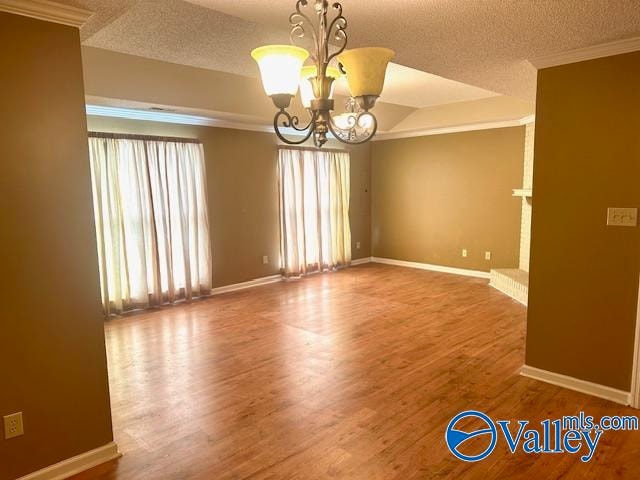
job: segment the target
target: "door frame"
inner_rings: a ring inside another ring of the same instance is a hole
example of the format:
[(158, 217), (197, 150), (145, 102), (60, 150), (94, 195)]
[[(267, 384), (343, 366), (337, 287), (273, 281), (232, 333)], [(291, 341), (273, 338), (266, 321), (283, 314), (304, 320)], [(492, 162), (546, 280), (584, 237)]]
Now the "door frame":
[(636, 323), (635, 334), (634, 355), (632, 379), (631, 385), (630, 400), (631, 406), (640, 410), (640, 284), (639, 286), (638, 301), (637, 306)]

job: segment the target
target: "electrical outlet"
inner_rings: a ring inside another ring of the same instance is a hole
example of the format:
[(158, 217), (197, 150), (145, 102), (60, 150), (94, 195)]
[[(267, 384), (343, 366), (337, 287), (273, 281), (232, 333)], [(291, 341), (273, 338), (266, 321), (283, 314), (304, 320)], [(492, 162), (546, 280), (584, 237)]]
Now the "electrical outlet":
[(360, 249), (361, 245), (361, 242), (357, 241), (359, 242), (356, 242), (356, 249)]
[(23, 425), (22, 412), (18, 412), (13, 414), (9, 415), (3, 417), (4, 421), (4, 425), (5, 439), (8, 439), (20, 436), (24, 434)]
[(266, 255), (262, 257), (262, 262), (265, 266), (266, 265), (269, 263), (269, 259)]
[(468, 255), (467, 249), (463, 249), (462, 252), (462, 257), (465, 257), (465, 259)]
[(486, 251), (485, 254), (485, 260), (491, 260), (491, 253), (490, 251)]

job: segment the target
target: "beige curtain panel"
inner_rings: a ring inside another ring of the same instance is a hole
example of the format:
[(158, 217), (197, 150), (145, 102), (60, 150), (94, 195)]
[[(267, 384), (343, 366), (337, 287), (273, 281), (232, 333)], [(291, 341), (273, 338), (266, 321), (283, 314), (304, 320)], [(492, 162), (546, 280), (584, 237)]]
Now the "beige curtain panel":
[(210, 293), (212, 277), (204, 154), (202, 144), (122, 138), (102, 138), (90, 137), (89, 142), (96, 230), (103, 305), (107, 315), (192, 298)]
[(283, 274), (287, 276), (298, 276), (313, 272), (334, 269), (351, 263), (351, 237), (349, 221), (350, 179), (350, 158), (347, 152), (323, 151), (284, 148), (279, 150), (279, 183), (281, 226), (281, 259)]

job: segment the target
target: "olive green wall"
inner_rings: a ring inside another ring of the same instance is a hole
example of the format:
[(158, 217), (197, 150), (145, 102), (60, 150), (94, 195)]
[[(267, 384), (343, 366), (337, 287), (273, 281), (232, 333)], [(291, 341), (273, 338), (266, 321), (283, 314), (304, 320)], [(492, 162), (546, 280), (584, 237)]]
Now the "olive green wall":
[[(521, 200), (512, 196), (512, 189), (522, 185), (524, 150), (524, 127), (505, 128), (373, 142), (372, 148), (372, 256), (408, 261), (485, 271), (495, 268), (517, 268), (519, 261), (520, 220)], [(491, 260), (485, 260), (485, 251), (493, 252)], [(469, 255), (463, 259), (461, 249), (467, 249)]]
[[(233, 284), (279, 273), (279, 214), (277, 168), (277, 140), (275, 134), (248, 131), (91, 116), (89, 120), (89, 130), (94, 131), (172, 136), (200, 139), (203, 143), (207, 169), (213, 264), (213, 281), (215, 287)], [(362, 145), (349, 148), (351, 160), (351, 189), (350, 214), (352, 237), (352, 255), (354, 259), (370, 256), (370, 204), (369, 193), (370, 171), (370, 145)], [(261, 259), (266, 254), (269, 258), (269, 264), (264, 266)], [(328, 147), (341, 147), (336, 144), (330, 143)], [(359, 250), (355, 247), (358, 241), (361, 245)]]
[(606, 227), (606, 207), (640, 207), (640, 52), (540, 70), (538, 77), (530, 281), (526, 361), (528, 365), (627, 391), (630, 390), (640, 257), (640, 233), (637, 227)]
[(0, 70), (2, 76), (0, 92), (0, 157), (2, 165), (0, 176), (0, 306), (0, 379), (0, 416), (22, 411), (25, 434), (7, 441), (0, 434), (0, 480), (13, 479), (106, 444), (112, 440), (105, 348), (92, 205), (79, 33), (77, 29), (0, 12)]

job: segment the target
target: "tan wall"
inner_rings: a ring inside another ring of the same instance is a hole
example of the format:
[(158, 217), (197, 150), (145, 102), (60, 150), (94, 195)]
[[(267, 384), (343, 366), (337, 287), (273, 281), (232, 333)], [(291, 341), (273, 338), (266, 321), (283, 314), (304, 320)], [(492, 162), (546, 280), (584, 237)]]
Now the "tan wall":
[(477, 124), (502, 121), (509, 121), (532, 115), (535, 110), (535, 104), (512, 97), (502, 96), (497, 96), (476, 100), (466, 101), (421, 108), (409, 114), (394, 126), (391, 132), (416, 131), (448, 127), (460, 125)]
[[(265, 94), (258, 79), (155, 60), (117, 52), (84, 46), (82, 52), (86, 95), (184, 107), (215, 112), (233, 112), (253, 119), (272, 118), (274, 111), (273, 103)], [(302, 109), (295, 112), (302, 113)]]
[[(209, 203), (212, 242), (214, 286), (223, 286), (279, 273), (279, 224), (277, 170), (277, 142), (274, 134), (247, 131), (152, 122), (90, 116), (88, 129), (95, 131), (173, 136), (200, 139), (204, 145), (207, 168)], [(370, 208), (369, 189), (370, 175), (369, 144), (351, 148), (351, 199), (350, 212), (352, 235), (352, 254), (354, 259), (370, 256)], [(269, 256), (270, 265), (263, 265), (262, 258), (265, 254)], [(357, 241), (361, 242), (361, 249), (356, 249)], [(331, 142), (328, 147), (341, 147)]]
[[(521, 186), (523, 170), (524, 127), (507, 128), (375, 142), (372, 146), (372, 248), (374, 256), (410, 261), (486, 271), (495, 267), (517, 267), (519, 250), (520, 200), (512, 197), (512, 189)], [(492, 260), (485, 260), (485, 251), (492, 251)], [(464, 247), (468, 250), (468, 257), (463, 259), (461, 252)]]
[(0, 349), (0, 415), (23, 411), (25, 435), (7, 441), (0, 434), (0, 480), (12, 479), (105, 444), (112, 440), (104, 338), (99, 289), (91, 197), (79, 37), (77, 29), (0, 12), (0, 70), (2, 74), (0, 129), (0, 146), (2, 169), (0, 176), (0, 273), (0, 322), (2, 345)]
[(640, 207), (640, 52), (541, 70), (538, 76), (530, 282), (526, 363), (532, 366), (628, 391), (631, 377), (640, 253), (640, 232), (638, 228), (610, 227), (605, 226), (607, 207)]
[[(270, 125), (276, 111), (271, 100), (266, 96), (258, 78), (248, 77), (181, 65), (86, 46), (82, 48), (86, 94), (90, 104), (124, 106), (131, 105), (137, 108), (146, 108), (150, 105), (161, 105), (171, 107), (182, 113), (190, 113), (248, 123)], [(416, 109), (378, 101), (375, 110), (380, 130), (388, 130)], [(309, 117), (298, 96), (293, 100), (290, 112), (299, 116), (302, 122)], [(338, 112), (344, 111), (345, 98), (337, 95), (335, 103)]]

